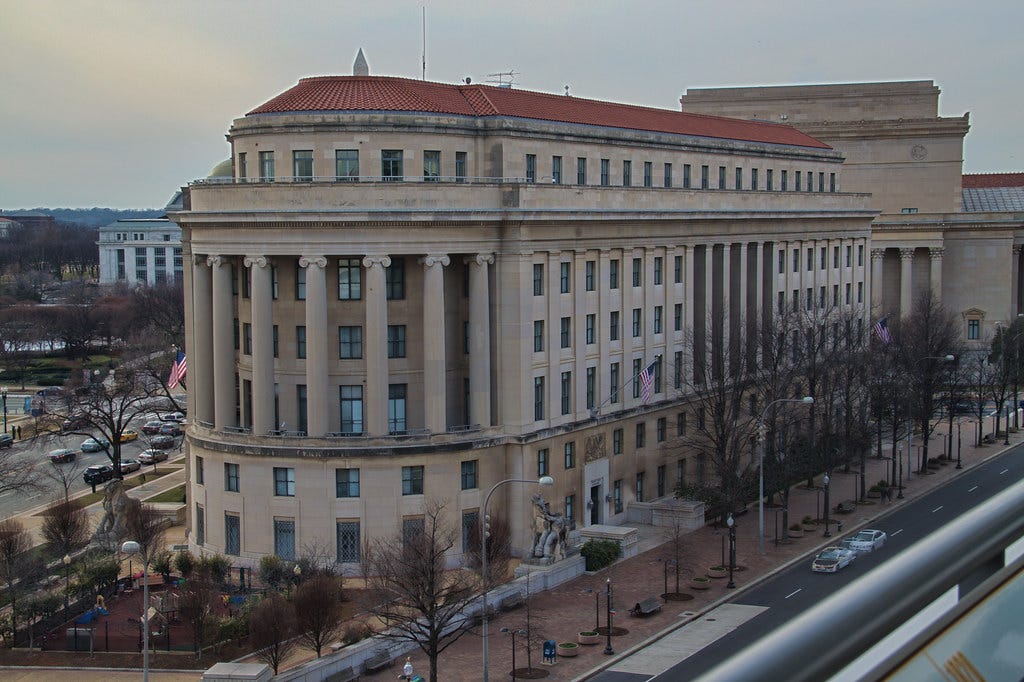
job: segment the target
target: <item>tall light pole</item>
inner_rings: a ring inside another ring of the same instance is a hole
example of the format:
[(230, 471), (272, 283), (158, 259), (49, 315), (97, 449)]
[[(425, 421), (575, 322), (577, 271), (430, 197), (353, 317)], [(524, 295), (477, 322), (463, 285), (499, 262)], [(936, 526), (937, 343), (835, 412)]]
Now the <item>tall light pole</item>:
[(729, 534), (729, 581), (726, 588), (735, 588), (734, 577), (736, 546), (736, 534), (735, 521), (731, 512), (727, 519), (727, 523)]
[(516, 635), (525, 636), (529, 633), (522, 629), (517, 630), (506, 627), (502, 627), (499, 631), (505, 634), (510, 634), (512, 638), (512, 673), (511, 675), (512, 679), (516, 679)]
[(500, 481), (493, 486), (486, 495), (481, 509), (482, 515), (480, 522), (481, 532), (481, 573), (483, 593), (482, 628), (482, 655), (483, 681), (488, 682), (489, 678), (488, 667), (489, 660), (488, 651), (488, 599), (489, 582), (487, 564), (487, 552), (488, 520), (487, 509), (491, 495), (502, 485), (514, 483), (537, 484), (543, 486), (551, 486), (555, 483), (551, 476), (543, 476), (536, 480), (524, 479), (507, 479)]
[(8, 392), (6, 387), (0, 389), (0, 396), (2, 396), (3, 422), (3, 430), (5, 434), (7, 431), (8, 421), (7, 402)]
[(765, 419), (769, 410), (778, 403), (793, 402), (807, 404), (814, 404), (814, 399), (811, 395), (795, 399), (777, 399), (771, 402), (766, 406), (758, 420), (758, 426), (760, 434), (759, 465), (759, 551), (762, 556), (765, 552), (764, 541), (764, 460), (766, 452), (766, 441), (767, 437)]
[(121, 547), (121, 551), (128, 555), (141, 554), (144, 563), (143, 580), (143, 611), (142, 616), (143, 638), (143, 682), (148, 682), (149, 662), (149, 636), (148, 613), (148, 574), (149, 554), (148, 550), (143, 549), (142, 545), (136, 541), (130, 540), (124, 542)]
[(825, 526), (824, 537), (831, 537), (829, 526), (829, 507), (830, 503), (829, 498), (830, 486), (829, 488), (830, 481), (830, 477), (828, 473), (826, 473), (823, 478), (824, 490), (824, 514)]
[(614, 650), (611, 642), (612, 630), (612, 616), (613, 612), (612, 603), (612, 588), (610, 576), (606, 582), (606, 647), (604, 651), (604, 655), (614, 655)]
[(69, 580), (70, 566), (72, 560), (69, 554), (65, 554), (62, 560), (64, 566), (65, 578), (64, 605), (64, 615), (66, 621), (68, 617), (69, 601)]

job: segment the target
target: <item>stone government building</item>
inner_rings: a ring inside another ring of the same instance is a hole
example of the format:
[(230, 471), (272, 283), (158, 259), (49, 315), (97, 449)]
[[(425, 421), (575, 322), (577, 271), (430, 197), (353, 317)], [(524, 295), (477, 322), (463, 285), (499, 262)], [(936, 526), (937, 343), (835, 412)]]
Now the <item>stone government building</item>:
[[(355, 76), (307, 78), (233, 122), (229, 131), (233, 168), (230, 177), (196, 181), (184, 190), (182, 210), (169, 213), (182, 230), (190, 384), (189, 541), (192, 549), (223, 552), (249, 564), (270, 553), (293, 558), (312, 540), (333, 548), (344, 567), (354, 569), (363, 539), (417, 530), (425, 500), (446, 499), (451, 521), (472, 528), (487, 490), (503, 478), (555, 477), (544, 497), (579, 526), (624, 523), (629, 504), (669, 496), (679, 480), (704, 476), (699, 461), (665, 445), (686, 425), (678, 390), (691, 330), (698, 352), (777, 305), (837, 305), (868, 320), (874, 307), (903, 305), (908, 290), (941, 283), (943, 299), (981, 313), (984, 324), (1009, 317), (1010, 245), (1021, 224), (961, 211), (958, 145), (967, 121), (935, 125), (942, 142), (924, 144), (934, 168), (920, 180), (928, 191), (873, 195), (868, 160), (849, 148), (794, 119), (791, 125), (749, 119), (742, 100), (758, 94), (710, 91), (735, 118), (662, 110), (498, 87), (370, 76), (359, 61)], [(510, 519), (515, 539), (528, 536), (531, 487), (505, 486), (488, 509)], [(1001, 300), (962, 278), (997, 278), (987, 255), (1006, 246)], [(636, 375), (653, 363), (653, 398), (645, 403)], [(954, 218), (972, 226), (969, 239), (952, 235)], [(892, 173), (912, 173), (913, 164), (894, 162)], [(909, 217), (889, 205), (921, 209)], [(899, 93), (879, 107), (901, 106)]]

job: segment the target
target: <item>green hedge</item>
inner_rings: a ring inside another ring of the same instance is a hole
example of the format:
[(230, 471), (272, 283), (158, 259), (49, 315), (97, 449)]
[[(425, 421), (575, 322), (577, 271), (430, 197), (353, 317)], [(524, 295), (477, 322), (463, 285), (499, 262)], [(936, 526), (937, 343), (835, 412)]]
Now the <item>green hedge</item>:
[(581, 555), (586, 559), (586, 571), (596, 571), (609, 565), (621, 557), (621, 548), (618, 542), (611, 540), (589, 540), (583, 546), (581, 550)]

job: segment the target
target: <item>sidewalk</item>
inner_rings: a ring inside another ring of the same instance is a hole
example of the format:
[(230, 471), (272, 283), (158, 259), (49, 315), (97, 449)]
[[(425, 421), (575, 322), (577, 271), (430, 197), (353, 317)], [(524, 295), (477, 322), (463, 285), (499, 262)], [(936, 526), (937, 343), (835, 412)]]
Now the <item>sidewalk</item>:
[[(735, 575), (736, 590), (726, 589), (727, 578), (712, 580), (711, 588), (702, 592), (689, 588), (689, 577), (721, 563), (727, 534), (708, 526), (690, 534), (684, 539), (684, 571), (679, 590), (694, 596), (689, 602), (666, 602), (660, 612), (644, 618), (630, 616), (629, 610), (637, 602), (652, 596), (660, 597), (664, 590), (664, 565), (658, 559), (672, 556), (662, 528), (642, 527), (640, 554), (591, 575), (584, 575), (560, 587), (537, 595), (531, 606), (532, 627), (540, 640), (575, 641), (578, 632), (593, 629), (598, 614), (602, 628), (606, 621), (604, 593), (607, 579), (611, 579), (614, 609), (613, 626), (628, 629), (628, 634), (611, 637), (615, 655), (604, 655), (605, 637), (598, 646), (580, 646), (576, 658), (559, 657), (555, 666), (543, 665), (540, 645), (532, 650), (532, 667), (548, 671), (547, 681), (580, 680), (627, 657), (628, 653), (649, 645), (648, 639), (667, 634), (737, 595), (797, 559), (839, 537), (835, 521), (842, 522), (842, 535), (869, 524), (897, 505), (904, 504), (947, 482), (957, 475), (955, 437), (952, 462), (927, 475), (911, 474), (909, 482), (904, 461), (904, 499), (885, 503), (876, 499), (857, 505), (853, 513), (830, 516), (833, 538), (823, 538), (823, 529), (779, 546), (773, 542), (776, 509), (765, 508), (766, 554), (758, 554), (758, 505), (749, 505), (750, 512), (737, 518), (737, 563), (740, 569)], [(511, 637), (500, 632), (503, 626), (515, 631), (526, 626), (525, 608), (496, 615), (489, 624), (489, 668), (493, 680), (507, 680), (512, 667)], [(443, 652), (439, 662), (439, 676), (443, 679), (473, 680), (481, 677), (481, 637), (469, 634)], [(790, 523), (821, 514), (820, 476), (815, 481), (819, 489), (809, 490), (799, 483), (790, 493)], [(833, 472), (830, 482), (830, 507), (855, 497), (855, 473)], [(965, 443), (961, 451), (964, 471), (1007, 449), (1001, 444), (977, 448)], [(891, 461), (868, 458), (866, 470), (867, 487), (891, 476)], [(521, 637), (516, 637), (516, 668), (527, 668), (527, 653)], [(415, 670), (422, 675), (430, 668), (427, 659), (417, 648), (411, 657)], [(369, 680), (395, 679), (400, 662), (388, 670), (360, 677)], [(933, 457), (944, 450), (938, 434), (930, 441)], [(675, 592), (674, 571), (669, 568), (668, 589)], [(1023, 434), (1010, 434), (1011, 445), (1024, 440)], [(588, 588), (601, 594), (598, 609)], [(643, 653), (646, 658), (657, 654), (656, 647)], [(735, 618), (743, 619), (750, 616), (736, 613)]]

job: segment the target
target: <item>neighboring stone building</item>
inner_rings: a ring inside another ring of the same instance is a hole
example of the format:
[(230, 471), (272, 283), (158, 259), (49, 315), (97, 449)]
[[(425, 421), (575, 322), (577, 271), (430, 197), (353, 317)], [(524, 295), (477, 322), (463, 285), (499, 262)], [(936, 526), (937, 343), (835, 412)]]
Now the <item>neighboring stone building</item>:
[[(683, 476), (701, 477), (699, 466), (663, 446), (683, 420), (677, 387), (692, 329), (699, 351), (779, 302), (815, 308), (824, 297), (867, 318), (872, 197), (846, 191), (841, 154), (795, 128), (480, 85), (453, 85), (365, 75), (308, 78), (235, 121), (229, 130), (234, 176), (190, 184), (180, 210), (169, 213), (183, 230), (189, 370), (190, 546), (254, 562), (269, 552), (291, 557), (314, 539), (335, 547), (339, 563), (357, 562), (361, 539), (417, 529), (424, 500), (447, 499), (453, 521), (470, 529), (491, 486), (505, 478), (532, 479), (550, 473), (557, 484), (544, 492), (552, 507), (582, 525), (623, 522), (629, 502), (667, 496)], [(532, 487), (505, 486), (492, 498), (490, 512), (508, 515), (517, 538), (526, 539)], [(645, 403), (637, 374), (653, 364), (653, 398)]]
[(871, 205), (880, 211), (872, 232), (872, 315), (906, 315), (922, 292), (931, 287), (948, 309), (962, 317), (964, 339), (981, 343), (993, 333), (994, 327), (1014, 318), (1022, 309), (1021, 245), (1024, 241), (1024, 214), (1019, 191), (1008, 185), (972, 186), (972, 177), (993, 178), (992, 183), (1020, 183), (1020, 174), (998, 174), (991, 176), (962, 176), (963, 140), (969, 128), (968, 116), (942, 117), (938, 115), (939, 88), (930, 81), (737, 88), (691, 89), (680, 99), (683, 111), (787, 122), (830, 145), (845, 156), (843, 175), (844, 189), (872, 193)]
[(182, 274), (181, 230), (175, 223), (165, 218), (147, 219), (125, 219), (100, 227), (98, 239), (100, 273), (99, 284), (125, 283), (132, 286), (153, 286), (167, 282), (180, 281)]

